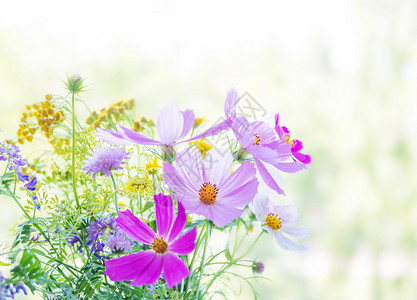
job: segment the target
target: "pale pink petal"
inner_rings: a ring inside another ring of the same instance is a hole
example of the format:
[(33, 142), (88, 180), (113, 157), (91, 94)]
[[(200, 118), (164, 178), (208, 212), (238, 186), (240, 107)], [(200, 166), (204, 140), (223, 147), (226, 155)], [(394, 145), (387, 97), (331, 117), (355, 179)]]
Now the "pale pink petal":
[(169, 253), (165, 254), (165, 258), (163, 267), (164, 277), (168, 287), (171, 288), (180, 283), (184, 278), (188, 277), (190, 273), (189, 270), (183, 261), (173, 254)]
[(129, 209), (126, 210), (120, 213), (116, 221), (119, 226), (127, 236), (141, 243), (145, 244), (150, 245), (156, 236), (155, 232), (142, 220), (133, 215)]
[(184, 121), (183, 119), (183, 115), (176, 104), (171, 104), (173, 105), (168, 105), (159, 111), (158, 115), (157, 124), (157, 128), (162, 144), (166, 145), (170, 145), (174, 142), (178, 140), (183, 130)]
[(170, 196), (161, 193), (157, 195), (154, 195), (155, 205), (156, 223), (157, 225), (158, 235), (166, 238), (172, 225), (173, 221), (174, 213), (174, 209), (173, 202)]
[(195, 248), (195, 241), (197, 233), (197, 229), (195, 226), (194, 228), (174, 241), (169, 245), (169, 251), (182, 255), (185, 255), (191, 253)]
[[(279, 185), (283, 186), (283, 183), (281, 175), (276, 171), (274, 169), (272, 166), (268, 168), (266, 163), (265, 165), (259, 160), (255, 158), (254, 160), (260, 175), (264, 182), (272, 189), (276, 191), (280, 194), (286, 195), (285, 194), (283, 190)], [(273, 176), (271, 173), (272, 170)]]
[(184, 228), (186, 223), (187, 216), (186, 215), (185, 210), (181, 202), (178, 202), (178, 212), (174, 224), (173, 224), (168, 236), (167, 241), (170, 242), (176, 238), (181, 232)]
[(195, 116), (193, 111), (191, 110), (186, 110), (182, 112), (183, 116), (183, 128), (181, 133), (178, 139), (181, 139), (185, 137), (191, 129), (194, 124), (195, 120)]
[(137, 286), (154, 284), (160, 277), (161, 275), (165, 257), (167, 255), (159, 255), (155, 253), (154, 259), (148, 265), (144, 266), (141, 267), (141, 272), (136, 276), (134, 281), (130, 284), (136, 286)]
[(293, 204), (285, 204), (283, 205), (277, 205), (273, 207), (273, 211), (279, 215), (282, 219), (284, 223), (289, 224), (294, 223), (298, 221), (298, 213), (295, 205)]
[(124, 280), (128, 281), (133, 280), (143, 272), (152, 262), (155, 258), (156, 254), (153, 250), (146, 250), (138, 253), (131, 254), (117, 258), (105, 261), (104, 263), (106, 268), (103, 273), (107, 275), (111, 280), (116, 281), (120, 281)]

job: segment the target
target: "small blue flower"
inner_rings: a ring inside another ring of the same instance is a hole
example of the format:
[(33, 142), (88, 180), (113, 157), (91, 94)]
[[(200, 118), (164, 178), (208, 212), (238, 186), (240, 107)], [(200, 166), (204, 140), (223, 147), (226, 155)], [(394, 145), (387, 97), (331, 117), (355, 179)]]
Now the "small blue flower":
[(34, 176), (31, 181), (28, 182), (24, 185), (27, 190), (34, 191), (36, 190), (37, 180), (36, 176), (35, 178)]

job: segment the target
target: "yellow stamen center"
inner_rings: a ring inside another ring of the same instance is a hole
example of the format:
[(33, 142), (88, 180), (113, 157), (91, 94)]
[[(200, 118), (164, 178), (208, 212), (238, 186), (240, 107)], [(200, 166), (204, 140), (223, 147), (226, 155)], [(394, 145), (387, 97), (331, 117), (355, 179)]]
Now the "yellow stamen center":
[(217, 185), (209, 182), (204, 182), (201, 187), (199, 191), (199, 200), (203, 202), (204, 204), (211, 205), (215, 202), (217, 197), (218, 191)]
[(260, 145), (261, 137), (257, 132), (254, 132), (253, 134), (255, 137), (255, 143), (254, 141), (253, 145)]
[(294, 146), (294, 140), (291, 139), (291, 136), (288, 132), (286, 135), (286, 142), (291, 145)]
[(168, 243), (162, 238), (164, 237), (159, 237), (155, 239), (152, 244), (152, 249), (158, 254), (165, 254), (168, 250)]
[(269, 213), (266, 218), (266, 224), (273, 230), (278, 230), (282, 228), (282, 222), (281, 218), (279, 218), (277, 214), (273, 213)]

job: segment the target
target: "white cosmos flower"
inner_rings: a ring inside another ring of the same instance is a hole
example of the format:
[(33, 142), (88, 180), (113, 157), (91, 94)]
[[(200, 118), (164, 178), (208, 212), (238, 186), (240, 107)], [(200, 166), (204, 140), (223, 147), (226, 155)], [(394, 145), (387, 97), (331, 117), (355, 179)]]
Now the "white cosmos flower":
[(306, 247), (295, 242), (288, 237), (297, 238), (305, 238), (309, 236), (308, 230), (304, 226), (291, 225), (298, 221), (298, 214), (295, 205), (291, 204), (279, 204), (272, 194), (270, 189), (264, 185), (259, 187), (259, 191), (254, 200), (249, 204), (249, 208), (255, 215), (258, 221), (262, 222), (262, 228), (275, 238), (279, 246), (286, 250), (306, 250)]

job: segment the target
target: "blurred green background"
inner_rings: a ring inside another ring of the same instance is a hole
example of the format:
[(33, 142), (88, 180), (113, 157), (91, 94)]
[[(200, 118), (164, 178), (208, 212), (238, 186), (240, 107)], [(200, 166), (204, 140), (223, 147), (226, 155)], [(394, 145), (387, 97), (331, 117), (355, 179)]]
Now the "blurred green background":
[[(303, 141), (306, 152), (312, 155), (313, 162), (306, 172), (285, 175), (287, 200), (298, 205), (301, 223), (311, 229), (311, 237), (304, 242), (311, 248), (303, 253), (287, 252), (279, 248), (267, 235), (250, 255), (266, 263), (265, 275), (271, 281), (257, 281), (254, 286), (266, 299), (415, 299), (417, 292), (417, 205), (417, 170), (417, 17), (417, 1), (408, 0), (314, 1), (229, 2), (159, 1), (151, 3), (140, 1), (74, 1), (3, 1), (0, 5), (0, 139), (14, 137), (25, 105), (40, 101), (46, 93), (64, 94), (63, 81), (67, 75), (78, 73), (87, 78), (88, 90), (82, 96), (91, 109), (99, 109), (119, 100), (136, 99), (138, 116), (156, 117), (157, 111), (167, 103), (177, 102), (182, 109), (190, 108), (213, 123), (223, 114), (223, 101), (228, 89), (234, 87), (241, 93), (248, 91), (271, 115), (279, 111), (295, 138)], [(12, 240), (11, 228), (17, 224), (20, 212), (11, 200), (2, 198), (0, 204), (0, 243), (6, 248)], [(230, 294), (230, 299), (254, 299), (243, 283), (241, 295)], [(23, 151), (29, 158), (35, 154), (25, 146)], [(240, 289), (238, 282), (232, 282), (237, 293)], [(7, 273), (6, 267), (0, 267), (2, 273)], [(80, 115), (87, 114), (80, 107)]]

